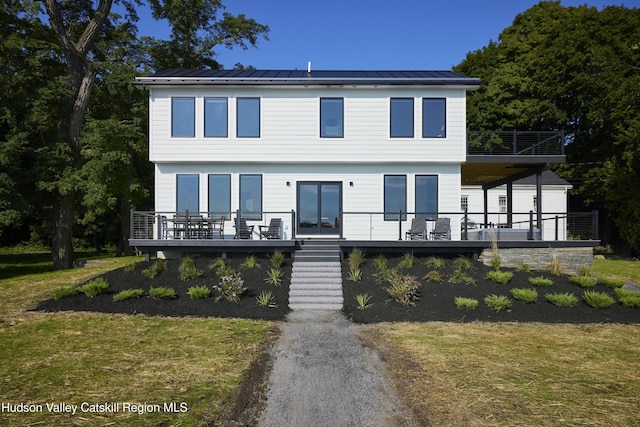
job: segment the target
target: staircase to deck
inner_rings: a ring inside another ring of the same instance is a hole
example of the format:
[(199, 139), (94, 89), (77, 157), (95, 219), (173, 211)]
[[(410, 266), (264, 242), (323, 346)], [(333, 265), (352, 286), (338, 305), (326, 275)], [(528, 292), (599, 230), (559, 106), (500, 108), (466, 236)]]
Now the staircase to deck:
[(293, 310), (339, 310), (343, 309), (342, 277), (340, 259), (340, 250), (337, 240), (309, 240), (302, 242), (300, 248), (295, 250), (289, 297), (289, 307)]

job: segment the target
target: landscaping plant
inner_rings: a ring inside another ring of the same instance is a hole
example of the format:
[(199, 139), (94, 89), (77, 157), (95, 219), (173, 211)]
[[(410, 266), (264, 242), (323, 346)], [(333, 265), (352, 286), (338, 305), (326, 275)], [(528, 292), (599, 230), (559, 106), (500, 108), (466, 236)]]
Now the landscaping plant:
[(61, 288), (55, 291), (52, 298), (55, 300), (59, 300), (59, 299), (77, 295), (81, 292), (78, 286), (71, 286), (69, 287)]
[(578, 302), (578, 298), (571, 293), (566, 292), (564, 293), (551, 293), (545, 294), (545, 298), (551, 303), (559, 307), (563, 307), (570, 308), (575, 306)]
[(424, 280), (432, 282), (439, 282), (439, 283), (443, 281), (442, 275), (439, 271), (435, 270), (433, 270), (429, 272), (423, 277)]
[(599, 283), (605, 286), (613, 289), (620, 288), (624, 285), (625, 281), (621, 279), (612, 279), (604, 277), (598, 277), (598, 283)]
[(512, 288), (511, 291), (512, 297), (517, 300), (521, 301), (528, 304), (537, 302), (538, 293), (535, 289), (517, 288)]
[(529, 277), (528, 280), (531, 285), (541, 287), (548, 287), (553, 285), (553, 281), (550, 279), (546, 278), (542, 276), (537, 276), (539, 277)]
[(468, 257), (462, 256), (458, 256), (453, 262), (454, 269), (459, 271), (466, 270), (470, 269), (472, 266), (471, 261)]
[(210, 297), (212, 292), (211, 291), (206, 285), (202, 285), (200, 286), (195, 286), (189, 287), (187, 293), (190, 297), (192, 299), (204, 299)]
[(153, 298), (158, 299), (173, 299), (177, 297), (176, 293), (174, 289), (170, 287), (155, 287), (151, 286), (149, 291), (149, 295)]
[(109, 283), (103, 278), (99, 277), (90, 281), (79, 287), (79, 290), (89, 297), (94, 297), (100, 294), (106, 293), (109, 288)]
[(113, 300), (114, 302), (118, 302), (141, 297), (144, 295), (144, 291), (141, 289), (128, 289), (120, 291), (113, 296)]
[(370, 303), (371, 298), (372, 297), (367, 294), (359, 294), (355, 297), (357, 302), (358, 308), (359, 310), (363, 310), (370, 307), (373, 303)]
[(550, 273), (557, 276), (561, 276), (563, 273), (563, 266), (560, 260), (558, 259), (557, 254), (553, 253), (552, 258), (551, 264), (549, 270)]
[(285, 257), (282, 251), (276, 250), (269, 258), (272, 266), (273, 268), (278, 269), (281, 267), (284, 261)]
[(185, 282), (191, 280), (196, 279), (202, 276), (204, 272), (196, 268), (194, 260), (190, 256), (185, 256), (182, 260), (180, 265), (178, 269), (180, 279)]
[(166, 261), (163, 259), (159, 259), (149, 267), (143, 270), (142, 271), (141, 273), (145, 276), (151, 279), (157, 277), (160, 273), (166, 269)]
[(445, 261), (442, 257), (431, 256), (426, 259), (425, 263), (428, 268), (435, 269), (440, 269), (444, 267), (445, 265)]
[(353, 271), (357, 270), (361, 267), (364, 262), (364, 254), (362, 250), (358, 248), (354, 248), (350, 253), (348, 257), (348, 263), (351, 271)]
[(601, 292), (586, 290), (583, 294), (583, 298), (586, 304), (594, 308), (600, 309), (604, 309), (609, 307), (615, 303), (615, 300), (609, 295), (603, 292)]
[(267, 278), (263, 280), (268, 284), (275, 285), (273, 286), (279, 287), (282, 283), (283, 272), (280, 270), (275, 268), (271, 268), (267, 274)]
[(587, 288), (594, 287), (598, 282), (598, 278), (593, 276), (572, 276), (568, 278), (570, 282), (583, 288)]
[(640, 292), (637, 291), (625, 290), (621, 288), (616, 288), (614, 291), (617, 297), (619, 302), (625, 307), (632, 308), (640, 308)]
[(263, 291), (256, 297), (257, 305), (261, 307), (274, 308), (278, 307), (277, 306), (276, 302), (271, 292)]
[(456, 284), (461, 283), (469, 285), (475, 285), (476, 283), (475, 279), (458, 269), (454, 271), (454, 272), (447, 282), (451, 283), (455, 283)]
[(229, 276), (224, 276), (220, 278), (220, 284), (215, 287), (220, 294), (217, 300), (224, 300), (236, 303), (240, 301), (242, 295), (247, 290), (244, 286), (244, 281), (241, 277), (239, 272)]
[(470, 298), (462, 297), (455, 297), (455, 304), (458, 309), (473, 310), (477, 309), (479, 305), (479, 304), (478, 300)]
[(503, 295), (499, 295), (491, 294), (484, 298), (485, 304), (491, 309), (497, 312), (510, 309), (512, 305), (511, 300), (507, 297)]
[(414, 276), (404, 275), (401, 274), (396, 271), (392, 270), (393, 272), (388, 279), (390, 286), (385, 288), (392, 299), (401, 304), (406, 306), (411, 305), (415, 305), (413, 301), (419, 300), (417, 289), (421, 285)]
[(246, 269), (261, 268), (260, 264), (257, 262), (257, 258), (253, 255), (247, 255), (244, 262), (241, 264), (240, 268), (242, 269)]
[(348, 280), (351, 281), (356, 282), (360, 282), (362, 278), (362, 271), (358, 268), (354, 268), (356, 269), (351, 269), (347, 277)]
[(485, 279), (491, 280), (497, 283), (501, 284), (505, 284), (509, 282), (512, 278), (513, 277), (513, 273), (512, 272), (508, 272), (496, 270), (491, 270), (493, 271), (490, 271), (486, 274)]
[(380, 272), (388, 270), (387, 260), (385, 256), (381, 254), (378, 254), (373, 260), (375, 266), (378, 272)]
[(397, 268), (400, 269), (408, 269), (413, 267), (414, 260), (414, 256), (413, 253), (405, 253), (402, 258), (398, 263)]

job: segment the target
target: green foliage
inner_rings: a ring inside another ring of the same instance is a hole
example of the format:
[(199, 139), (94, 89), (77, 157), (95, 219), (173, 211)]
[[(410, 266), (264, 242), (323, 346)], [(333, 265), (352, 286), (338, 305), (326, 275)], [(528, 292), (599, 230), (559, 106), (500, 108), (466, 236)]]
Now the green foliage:
[(159, 259), (149, 267), (143, 270), (142, 271), (141, 273), (145, 276), (151, 279), (157, 277), (160, 273), (166, 269), (166, 261), (163, 259)]
[(187, 281), (196, 279), (202, 276), (204, 272), (196, 268), (194, 260), (190, 256), (185, 256), (182, 260), (178, 270), (180, 279), (183, 281)]
[(358, 248), (354, 248), (350, 253), (348, 257), (348, 263), (351, 271), (359, 270), (359, 268), (363, 265), (364, 261), (364, 254), (362, 250)]
[(563, 273), (563, 267), (562, 263), (559, 259), (555, 253), (552, 256), (552, 260), (549, 269), (549, 273), (557, 276), (561, 276)]
[(587, 288), (594, 287), (598, 282), (598, 278), (593, 276), (572, 276), (570, 277), (569, 278), (570, 282), (583, 288)]
[(357, 268), (350, 270), (350, 271), (347, 277), (347, 279), (350, 281), (356, 282), (360, 282), (362, 278), (362, 271), (358, 268)]
[(448, 281), (450, 283), (458, 284), (475, 285), (476, 283), (475, 279), (460, 270), (455, 270), (453, 274), (451, 276)]
[(364, 310), (374, 305), (370, 302), (372, 297), (367, 294), (357, 294), (355, 298), (357, 302), (358, 307), (356, 307), (360, 310)]
[(124, 267), (124, 271), (128, 272), (132, 272), (135, 271), (136, 265), (137, 264), (135, 261), (128, 264)]
[(513, 276), (513, 272), (507, 272), (495, 270), (491, 270), (493, 271), (490, 271), (486, 274), (485, 279), (491, 280), (497, 283), (502, 284), (506, 284), (511, 280)]
[(217, 258), (209, 265), (209, 269), (214, 270), (217, 276), (220, 277), (233, 275), (235, 272), (232, 267), (228, 266), (223, 258)]
[(107, 281), (101, 277), (92, 280), (79, 287), (79, 290), (89, 297), (94, 297), (100, 294), (106, 293), (109, 289), (109, 285)]
[(419, 299), (418, 292), (418, 287), (421, 285), (414, 276), (403, 275), (393, 269), (389, 271), (393, 271), (387, 279), (390, 285), (389, 287), (385, 288), (392, 299), (401, 304), (406, 306), (411, 305), (415, 305), (414, 302)]
[(545, 298), (551, 303), (559, 307), (565, 307), (570, 308), (575, 306), (578, 302), (578, 298), (574, 294), (566, 292), (567, 293), (551, 293), (545, 294)]
[(499, 271), (501, 264), (501, 260), (500, 256), (496, 253), (492, 258), (490, 264), (494, 271)]
[(264, 279), (265, 283), (273, 285), (277, 287), (278, 287), (282, 284), (282, 280), (284, 273), (280, 270), (275, 268), (271, 268), (267, 273), (267, 278)]
[(53, 295), (53, 300), (57, 300), (68, 297), (77, 295), (81, 292), (80, 288), (77, 286), (71, 286), (69, 287), (61, 288), (55, 291)]
[(461, 271), (470, 269), (472, 266), (471, 260), (467, 257), (463, 256), (459, 256), (453, 261), (453, 265), (455, 269), (456, 270)]
[(155, 287), (151, 286), (149, 290), (149, 296), (156, 299), (173, 299), (178, 297), (174, 289), (170, 287)]
[(262, 291), (261, 292), (256, 298), (256, 301), (257, 305), (261, 307), (272, 308), (276, 308), (277, 306), (275, 299), (272, 294), (272, 292)]
[(220, 278), (220, 283), (215, 288), (220, 294), (217, 300), (225, 300), (231, 302), (238, 303), (246, 290), (244, 286), (244, 281), (241, 277), (240, 273), (236, 273), (229, 276), (224, 276)]
[(114, 302), (118, 302), (131, 299), (138, 298), (142, 297), (144, 295), (144, 291), (141, 289), (128, 289), (120, 291), (113, 296), (113, 300)]
[(593, 270), (590, 266), (586, 265), (581, 265), (578, 269), (578, 275), (581, 276), (593, 276)]
[(269, 258), (272, 266), (273, 268), (278, 269), (281, 267), (284, 261), (285, 257), (282, 251), (276, 250)]
[(613, 289), (620, 288), (624, 285), (625, 281), (620, 279), (612, 279), (604, 277), (598, 277), (598, 283), (599, 283), (605, 286)]
[(240, 268), (242, 269), (246, 269), (261, 268), (260, 264), (257, 262), (257, 258), (253, 255), (248, 255), (245, 259), (245, 261), (241, 264)]
[(445, 261), (443, 258), (432, 256), (431, 256), (426, 259), (425, 263), (428, 268), (435, 269), (440, 269), (445, 267)]
[(378, 254), (373, 260), (375, 266), (378, 272), (380, 272), (388, 270), (387, 260), (385, 256), (381, 254)]
[(617, 297), (619, 302), (625, 307), (632, 308), (640, 308), (640, 292), (638, 291), (625, 290), (621, 288), (616, 288), (614, 291)]
[(455, 297), (455, 304), (458, 309), (473, 310), (478, 309), (476, 308), (480, 305), (479, 304), (478, 300), (470, 298), (460, 297)]
[(210, 297), (212, 293), (210, 289), (205, 285), (200, 285), (202, 286), (195, 286), (189, 287), (187, 293), (191, 299), (203, 299), (208, 298)]
[(583, 294), (583, 298), (586, 304), (590, 306), (595, 308), (602, 309), (607, 308), (615, 303), (615, 300), (609, 295), (603, 292), (601, 292), (586, 290)]
[(538, 293), (535, 289), (517, 288), (511, 288), (511, 294), (514, 299), (521, 301), (528, 304), (537, 302)]
[(497, 312), (510, 309), (512, 305), (511, 300), (507, 297), (503, 295), (499, 295), (491, 294), (484, 298), (485, 304), (491, 309)]
[(531, 285), (541, 287), (548, 287), (553, 285), (553, 281), (550, 279), (546, 278), (542, 276), (538, 276), (536, 277), (529, 277), (528, 280)]
[(530, 266), (528, 263), (524, 262), (520, 262), (516, 270), (520, 272), (522, 272), (529, 273), (531, 270)]
[(425, 280), (429, 282), (442, 282), (443, 280), (442, 274), (438, 271), (437, 270), (433, 270), (429, 272), (422, 278)]
[(408, 269), (413, 267), (414, 260), (414, 256), (413, 253), (405, 253), (402, 258), (398, 263), (397, 268), (400, 269)]

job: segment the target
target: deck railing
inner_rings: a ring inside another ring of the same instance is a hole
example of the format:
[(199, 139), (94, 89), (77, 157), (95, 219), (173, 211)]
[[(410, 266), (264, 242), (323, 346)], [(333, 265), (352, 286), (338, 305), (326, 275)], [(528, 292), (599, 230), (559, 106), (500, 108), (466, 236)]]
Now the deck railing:
[(531, 131), (467, 131), (467, 155), (502, 155), (525, 156), (537, 156), (564, 155), (564, 141), (565, 139), (563, 131), (541, 131), (537, 132)]

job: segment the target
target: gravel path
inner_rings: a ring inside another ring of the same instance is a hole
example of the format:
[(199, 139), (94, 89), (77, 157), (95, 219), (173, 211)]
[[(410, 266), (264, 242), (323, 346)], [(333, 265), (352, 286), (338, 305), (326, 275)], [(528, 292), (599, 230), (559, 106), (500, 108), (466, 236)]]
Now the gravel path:
[(289, 314), (287, 321), (282, 327), (281, 337), (272, 350), (273, 368), (271, 374), (266, 408), (261, 417), (259, 427), (278, 426), (403, 426), (412, 425), (397, 396), (385, 379), (381, 355), (378, 351), (363, 347), (357, 333), (364, 327), (350, 323), (339, 312), (325, 311), (294, 311)]

